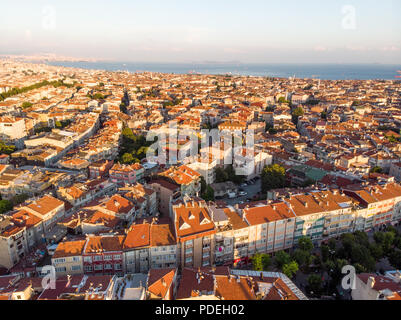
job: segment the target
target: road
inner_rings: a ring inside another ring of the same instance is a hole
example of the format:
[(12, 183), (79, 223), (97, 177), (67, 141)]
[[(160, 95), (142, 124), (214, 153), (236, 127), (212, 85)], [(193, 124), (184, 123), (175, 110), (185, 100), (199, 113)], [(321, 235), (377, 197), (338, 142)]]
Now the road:
[(242, 189), (246, 192), (247, 192), (247, 195), (241, 197), (239, 196), (233, 199), (223, 199), (228, 205), (232, 205), (232, 206), (241, 202), (245, 202), (248, 200), (246, 199), (251, 199), (261, 191), (261, 180), (259, 179), (256, 183), (252, 185), (248, 185), (247, 187), (239, 187)]

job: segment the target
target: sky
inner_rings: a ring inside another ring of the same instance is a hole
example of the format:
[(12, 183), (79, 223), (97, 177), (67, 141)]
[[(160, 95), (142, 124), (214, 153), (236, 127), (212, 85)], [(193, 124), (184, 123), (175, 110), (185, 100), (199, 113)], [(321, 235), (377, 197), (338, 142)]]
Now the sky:
[(53, 53), (66, 56), (133, 62), (207, 62), (280, 63), (368, 63), (401, 64), (401, 0), (204, 0), (107, 0), (70, 0), (66, 1), (50, 0), (22, 0), (18, 1), (4, 0), (0, 8), (0, 54), (30, 54)]

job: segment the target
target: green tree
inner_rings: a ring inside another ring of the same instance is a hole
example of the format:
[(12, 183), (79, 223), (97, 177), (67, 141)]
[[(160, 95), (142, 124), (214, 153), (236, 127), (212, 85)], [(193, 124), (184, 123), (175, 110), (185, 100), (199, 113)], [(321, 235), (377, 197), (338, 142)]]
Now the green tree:
[(289, 254), (288, 254), (284, 251), (280, 251), (275, 254), (275, 263), (277, 267), (277, 268), (281, 269), (285, 264), (289, 264), (291, 260), (291, 258)]
[(331, 238), (328, 242), (328, 247), (329, 245), (330, 250), (335, 251), (337, 247), (337, 244), (335, 239)]
[(297, 262), (299, 266), (304, 267), (306, 267), (310, 265), (313, 261), (313, 256), (307, 251), (299, 249), (297, 249), (293, 252), (292, 257), (296, 262)]
[(227, 172), (223, 169), (219, 167), (220, 168), (217, 168), (215, 172), (216, 174), (216, 182), (219, 183), (225, 182), (228, 181), (228, 176)]
[(291, 102), (287, 100), (283, 97), (281, 97), (278, 99), (278, 103), (284, 104), (288, 104)]
[(301, 237), (298, 241), (298, 247), (302, 250), (306, 251), (307, 252), (311, 252), (314, 247), (314, 246), (311, 239), (308, 237)]
[(267, 271), (271, 264), (271, 259), (270, 255), (266, 254), (262, 254), (262, 262), (264, 271)]
[(244, 176), (237, 175), (232, 165), (230, 165), (225, 169), (228, 177), (228, 180), (233, 182), (237, 184), (243, 183), (244, 179), (245, 179)]
[(304, 111), (302, 107), (297, 107), (293, 112), (293, 116), (296, 117), (302, 117), (304, 115)]
[(285, 187), (286, 183), (286, 172), (285, 168), (277, 164), (276, 164), (265, 167), (262, 173), (262, 192), (265, 193), (270, 190), (273, 189), (281, 188)]
[(290, 263), (283, 265), (282, 270), (285, 275), (291, 279), (297, 273), (299, 269), (298, 265), (296, 261), (291, 261)]
[(377, 166), (373, 168), (372, 168), (370, 172), (373, 173), (379, 173), (379, 174), (383, 173), (383, 169), (381, 167)]
[(12, 210), (13, 209), (13, 205), (11, 201), (7, 200), (0, 200), (0, 214), (4, 214)]
[(15, 153), (16, 147), (13, 145), (8, 145), (6, 144), (2, 141), (0, 141), (0, 153), (3, 154), (11, 155), (14, 151)]
[(377, 261), (381, 260), (384, 256), (384, 254), (382, 246), (376, 243), (373, 243), (369, 245), (369, 249), (371, 254), (376, 261)]
[(397, 269), (401, 269), (401, 251), (397, 250), (395, 250), (389, 254), (389, 261), (392, 266)]
[(130, 164), (134, 163), (134, 158), (132, 154), (130, 153), (125, 153), (122, 157), (122, 163), (126, 164)]
[(255, 254), (252, 258), (252, 262), (253, 270), (256, 271), (263, 271), (263, 264), (262, 255), (260, 254)]
[(391, 249), (394, 242), (395, 238), (396, 235), (392, 232), (377, 232), (374, 234), (374, 238), (375, 242), (381, 246), (385, 254), (388, 254)]
[(313, 292), (316, 294), (320, 295), (322, 291), (323, 287), (322, 288), (323, 281), (321, 276), (317, 274), (313, 274), (309, 276), (307, 280), (308, 282), (308, 287), (309, 291)]
[(11, 199), (11, 202), (14, 207), (15, 206), (19, 205), (23, 203), (30, 198), (28, 194), (20, 194), (15, 196)]
[(22, 109), (24, 109), (32, 107), (33, 104), (29, 102), (23, 102), (21, 106)]
[(210, 186), (206, 186), (206, 189), (204, 193), (202, 193), (202, 199), (204, 199), (206, 201), (214, 201), (215, 199), (214, 191), (212, 187)]
[(327, 262), (328, 258), (329, 260), (330, 254), (330, 250), (328, 246), (326, 245), (322, 245), (320, 249), (321, 249), (321, 254), (322, 262)]

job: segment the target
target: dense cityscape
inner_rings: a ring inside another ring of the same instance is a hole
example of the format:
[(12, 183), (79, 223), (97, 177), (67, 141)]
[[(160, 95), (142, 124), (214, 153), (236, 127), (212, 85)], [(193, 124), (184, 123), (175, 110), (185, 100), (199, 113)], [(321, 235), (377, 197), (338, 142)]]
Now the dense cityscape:
[[(59, 67), (4, 57), (0, 62), (0, 268), (0, 300), (349, 300), (401, 300), (401, 287), (401, 177), (401, 82), (397, 80), (329, 80), (221, 75), (113, 72)], [(200, 145), (204, 132), (227, 132), (238, 144), (227, 146), (221, 138)], [(356, 273), (353, 287), (345, 288), (341, 284), (346, 266), (352, 266)], [(177, 131), (176, 144), (169, 144), (172, 125)], [(252, 132), (253, 145), (245, 144)]]

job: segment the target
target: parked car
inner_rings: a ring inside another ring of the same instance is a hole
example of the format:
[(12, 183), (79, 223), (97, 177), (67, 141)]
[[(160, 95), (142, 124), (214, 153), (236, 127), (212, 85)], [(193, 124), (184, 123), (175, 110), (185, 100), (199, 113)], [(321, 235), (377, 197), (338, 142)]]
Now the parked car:
[(236, 193), (228, 193), (228, 197), (231, 199), (235, 198), (236, 197)]

